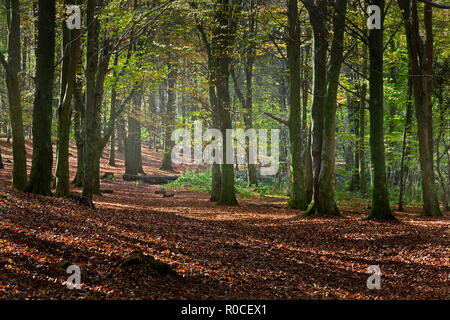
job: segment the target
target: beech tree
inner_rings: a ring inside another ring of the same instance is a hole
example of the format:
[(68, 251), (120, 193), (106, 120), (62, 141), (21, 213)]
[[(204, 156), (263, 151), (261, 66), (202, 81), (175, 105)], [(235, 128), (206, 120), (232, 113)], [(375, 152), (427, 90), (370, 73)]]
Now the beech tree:
[(425, 40), (423, 40), (420, 30), (420, 22), (418, 16), (417, 0), (398, 0), (398, 4), (402, 10), (408, 47), (410, 66), (412, 74), (412, 82), (415, 110), (418, 126), (419, 153), (421, 172), (423, 207), (422, 216), (441, 216), (436, 189), (434, 169), (433, 150), (432, 109), (432, 88), (433, 78), (432, 79), (433, 54), (432, 5), (427, 1), (424, 6), (424, 16)]
[(313, 199), (305, 215), (340, 215), (336, 204), (335, 195), (335, 122), (339, 76), (343, 58), (344, 49), (343, 45), (347, 0), (335, 0), (332, 22), (333, 26), (333, 37), (331, 43), (329, 64), (327, 69), (328, 30), (326, 20), (328, 8), (326, 3), (321, 1), (303, 1), (308, 11), (313, 31), (313, 57), (314, 83), (312, 107), (312, 151), (314, 184), (313, 185)]
[(32, 165), (29, 180), (25, 190), (32, 193), (44, 195), (51, 195), (52, 168), (53, 162), (53, 153), (51, 135), (53, 100), (54, 77), (55, 35), (56, 20), (55, 16), (56, 12), (54, 0), (39, 0), (38, 5), (37, 38), (36, 57), (37, 56), (35, 81), (36, 85), (35, 92), (33, 110), (33, 152)]
[[(7, 61), (0, 51), (0, 62), (4, 67), (6, 75), (6, 82), (8, 95), (9, 109), (9, 113), (11, 121), (13, 144), (13, 160), (12, 183), (13, 188), (20, 190), (25, 188), (27, 180), (26, 156), (22, 110), (21, 95), (19, 84), (20, 60), (21, 45), (20, 40), (20, 5), (18, 0), (8, 0), (5, 5), (11, 10), (6, 10), (8, 29), (8, 54)], [(9, 134), (8, 139), (9, 142)]]

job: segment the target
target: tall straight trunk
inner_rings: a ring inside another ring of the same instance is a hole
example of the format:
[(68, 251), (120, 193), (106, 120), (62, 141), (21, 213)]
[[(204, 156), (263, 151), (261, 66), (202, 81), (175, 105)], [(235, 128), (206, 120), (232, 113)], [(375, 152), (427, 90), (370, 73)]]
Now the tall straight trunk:
[(129, 111), (128, 126), (128, 133), (125, 146), (125, 174), (137, 175), (140, 171), (142, 165), (140, 148), (141, 149), (140, 137), (140, 133), (141, 129), (139, 118), (140, 111), (140, 107), (142, 102), (142, 95), (140, 91), (139, 93), (134, 96), (133, 101), (133, 109)]
[[(442, 199), (443, 211), (446, 212), (450, 211), (449, 200), (450, 202), (450, 184), (446, 184), (445, 178), (441, 170), (441, 160), (444, 154), (441, 155), (439, 151), (442, 140), (446, 138), (446, 133), (449, 128), (449, 122), (446, 118), (446, 114), (449, 109), (449, 105), (444, 105), (443, 92), (443, 85), (437, 87), (437, 96), (439, 108), (439, 132), (438, 137), (436, 140), (436, 148), (437, 152), (436, 161), (436, 169), (442, 191)], [(448, 154), (448, 149), (444, 152)], [(446, 147), (446, 143), (444, 143), (444, 147)], [(440, 81), (443, 83), (443, 80)], [(450, 171), (450, 168), (447, 169)], [(450, 177), (447, 178), (450, 179)]]
[(51, 134), (52, 116), (53, 96), (55, 41), (55, 0), (40, 0), (38, 3), (38, 21), (36, 57), (36, 72), (35, 81), (36, 85), (33, 110), (33, 153), (32, 166), (29, 180), (25, 190), (32, 193), (44, 195), (51, 195), (51, 188), (53, 157)]
[[(80, 40), (76, 38), (80, 35), (80, 31), (76, 29), (70, 31), (67, 26), (64, 20), (62, 24), (63, 34), (63, 41), (62, 52), (64, 56), (61, 74), (61, 86), (60, 101), (58, 111), (58, 133), (57, 152), (56, 175), (56, 190), (55, 195), (63, 197), (70, 195), (69, 178), (69, 146), (72, 106), (73, 91), (75, 86), (76, 74), (80, 52)], [(67, 5), (77, 3), (73, 0), (67, 0), (63, 2)]]
[[(361, 87), (361, 95), (359, 107), (359, 138), (358, 142), (359, 162), (359, 180), (360, 178), (359, 184), (360, 192), (364, 194), (367, 192), (366, 173), (365, 168), (365, 127), (366, 123), (365, 120), (366, 100), (367, 86), (364, 82)], [(364, 76), (366, 72), (364, 67)]]
[[(247, 59), (245, 67), (246, 81), (246, 101), (245, 106), (246, 108), (244, 116), (244, 123), (246, 131), (253, 128), (253, 89), (252, 82), (253, 80), (254, 50), (252, 47), (250, 55)], [(248, 186), (254, 186), (258, 185), (257, 175), (256, 170), (256, 164), (250, 163), (249, 150), (249, 146), (250, 145), (246, 144), (247, 171), (248, 181)]]
[[(220, 121), (218, 112), (217, 100), (217, 96), (215, 91), (214, 78), (212, 74), (213, 68), (210, 64), (211, 57), (208, 57), (208, 63), (209, 67), (208, 76), (209, 97), (212, 108), (213, 127), (216, 129), (220, 129)], [(210, 201), (215, 202), (219, 200), (221, 189), (221, 168), (219, 163), (213, 163), (211, 167), (211, 188)]]
[(424, 13), (425, 41), (423, 40), (419, 29), (420, 25), (417, 7), (417, 0), (398, 0), (399, 5), (402, 10), (404, 20), (407, 42), (411, 71), (414, 76), (412, 80), (415, 110), (417, 121), (419, 148), (419, 159), (421, 170), (421, 177), (423, 204), (422, 216), (441, 216), (442, 212), (440, 211), (435, 180), (433, 156), (432, 107), (433, 42), (432, 21), (432, 5), (425, 3)]
[(108, 165), (113, 166), (115, 166), (116, 165), (115, 160), (115, 145), (116, 139), (115, 130), (113, 130), (113, 131), (110, 138), (110, 147), (109, 154)]
[(86, 81), (85, 124), (84, 159), (83, 158), (84, 165), (83, 190), (82, 194), (84, 203), (93, 208), (92, 197), (94, 193), (94, 178), (96, 171), (95, 164), (97, 160), (100, 120), (98, 106), (96, 102), (96, 81), (98, 68), (99, 30), (98, 22), (95, 18), (97, 4), (97, 0), (87, 0), (86, 15), (87, 34), (86, 41), (86, 62), (85, 75)]
[(337, 208), (335, 197), (335, 142), (336, 122), (337, 96), (339, 77), (343, 59), (343, 42), (344, 35), (347, 0), (337, 0), (335, 3), (335, 11), (333, 17), (333, 35), (327, 81), (328, 82), (327, 95), (324, 111), (323, 136), (321, 164), (319, 179), (319, 188), (318, 201), (315, 202), (316, 208), (315, 215), (338, 215), (340, 214)]
[(119, 153), (123, 153), (125, 149), (125, 123), (123, 115), (121, 115), (117, 120), (117, 136), (118, 148), (117, 150)]
[[(211, 105), (212, 113), (213, 126), (216, 130), (220, 128), (220, 118), (219, 113), (218, 100), (216, 90), (216, 78), (214, 74), (215, 70), (215, 66), (214, 57), (212, 51), (211, 43), (207, 36), (205, 31), (202, 25), (198, 24), (197, 28), (201, 36), (207, 54), (208, 74), (208, 87), (209, 101)], [(215, 202), (219, 200), (221, 189), (221, 168), (219, 163), (213, 163), (211, 167), (211, 188), (210, 201)], [(196, 6), (192, 1), (191, 4), (196, 10)]]
[[(353, 99), (353, 97), (349, 97), (348, 102), (348, 110), (350, 118), (351, 126), (351, 130), (357, 140), (359, 141), (359, 106), (358, 102)], [(350, 185), (349, 190), (353, 192), (355, 191), (359, 191), (359, 181), (360, 183), (359, 170), (360, 161), (359, 159), (360, 155), (360, 151), (357, 144), (357, 148), (352, 148), (353, 158), (352, 176)]]
[[(246, 131), (253, 128), (253, 72), (256, 53), (254, 45), (248, 38), (251, 37), (256, 37), (257, 27), (257, 22), (255, 6), (255, 1), (251, 0), (246, 2), (247, 6), (248, 16), (247, 27), (245, 31), (246, 40), (248, 41), (246, 48), (247, 53), (246, 53), (244, 69), (245, 69), (246, 88), (245, 105), (245, 110), (243, 118)], [(256, 164), (250, 163), (249, 151), (250, 147), (246, 142), (247, 175), (249, 186), (257, 186), (258, 184), (256, 169)]]
[(168, 171), (173, 171), (171, 154), (174, 145), (171, 137), (175, 124), (175, 113), (176, 93), (175, 89), (176, 81), (176, 70), (174, 64), (170, 63), (168, 66), (169, 74), (168, 72), (167, 87), (167, 101), (165, 113), (163, 114), (164, 128), (164, 153), (162, 165), (160, 169)]
[(312, 134), (311, 129), (311, 125), (309, 125), (308, 130), (308, 134), (307, 138), (308, 138), (306, 151), (305, 152), (306, 161), (305, 162), (305, 182), (306, 194), (308, 203), (311, 203), (313, 196), (313, 176), (312, 165), (311, 148)]
[[(0, 57), (5, 68), (6, 76), (6, 82), (8, 95), (11, 130), (13, 141), (12, 145), (13, 151), (12, 187), (19, 190), (24, 190), (27, 182), (26, 153), (24, 137), (22, 109), (19, 83), (20, 61), (20, 8), (18, 0), (8, 0), (6, 4), (10, 9), (8, 15), (9, 28), (8, 41), (8, 61), (5, 61), (1, 55)], [(9, 141), (9, 133), (8, 135), (8, 143)]]
[(405, 172), (407, 172), (407, 167), (405, 166), (405, 162), (408, 155), (409, 147), (408, 149), (407, 139), (411, 123), (412, 115), (412, 80), (410, 76), (408, 79), (408, 96), (406, 106), (406, 112), (405, 123), (403, 132), (402, 147), (402, 151), (400, 173), (400, 187), (399, 194), (398, 211), (403, 211), (403, 202), (405, 183)]
[(81, 91), (81, 83), (76, 80), (73, 95), (74, 122), (73, 128), (77, 151), (77, 165), (76, 174), (74, 179), (71, 183), (76, 187), (81, 187), (83, 182), (84, 170), (84, 140), (85, 136), (84, 125), (84, 117), (85, 107), (84, 102)]
[(298, 9), (298, 0), (288, 0), (288, 31), (289, 35), (287, 43), (288, 72), (289, 78), (289, 101), (290, 107), (288, 124), (289, 122), (290, 156), (290, 166), (291, 170), (290, 189), (290, 196), (288, 208), (304, 210), (308, 207), (306, 193), (304, 175), (304, 162), (302, 158), (302, 137), (301, 114), (301, 99), (300, 94), (301, 90), (300, 67), (300, 35)]
[[(373, 174), (372, 208), (369, 215), (369, 219), (389, 220), (395, 219), (389, 205), (389, 201), (386, 174), (386, 170), (384, 140), (384, 110), (383, 95), (384, 91), (383, 78), (383, 72), (384, 24), (383, 26), (384, 17), (381, 18), (381, 29), (373, 29), (369, 31), (370, 83), (370, 104), (369, 108), (370, 114), (370, 145)], [(378, 6), (384, 13), (385, 4), (385, 0), (372, 0), (370, 3)]]
[(234, 184), (234, 169), (232, 163), (228, 164), (226, 160), (227, 149), (233, 147), (233, 142), (228, 139), (226, 133), (227, 129), (232, 129), (230, 93), (229, 95), (229, 76), (230, 62), (233, 51), (233, 44), (236, 34), (237, 17), (241, 8), (241, 1), (215, 0), (215, 7), (214, 16), (216, 24), (213, 29), (212, 52), (215, 60), (214, 73), (216, 77), (217, 101), (220, 123), (220, 128), (223, 138), (223, 143), (222, 150), (225, 161), (221, 166), (221, 191), (217, 204), (228, 205), (237, 205)]
[(309, 122), (308, 124), (307, 114), (309, 79), (303, 79), (303, 94), (302, 92), (303, 108), (302, 124), (303, 134), (303, 147), (304, 145), (303, 155), (305, 166), (304, 175), (306, 196), (308, 205), (312, 201), (313, 189), (313, 177), (312, 168), (311, 145), (311, 126)]
[[(112, 121), (112, 123), (113, 128), (110, 139), (110, 147), (108, 164), (111, 166), (115, 166), (115, 141), (116, 139), (115, 134), (116, 120)], [(115, 118), (117, 99), (116, 85), (114, 83), (111, 89), (110, 106), (110, 121)], [(116, 52), (114, 59), (114, 66), (117, 66), (118, 62), (118, 58), (119, 56)], [(116, 71), (114, 69), (113, 76), (114, 77), (118, 76), (117, 75)]]

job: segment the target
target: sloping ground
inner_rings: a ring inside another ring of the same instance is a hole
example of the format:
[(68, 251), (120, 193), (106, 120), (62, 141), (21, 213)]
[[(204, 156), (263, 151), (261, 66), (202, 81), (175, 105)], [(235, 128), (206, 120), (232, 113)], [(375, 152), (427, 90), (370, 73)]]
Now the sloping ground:
[[(173, 175), (182, 171), (187, 167), (184, 165), (174, 165), (174, 172), (170, 172), (159, 170), (162, 161), (163, 151), (157, 152), (153, 150), (149, 150), (145, 143), (142, 148), (143, 169), (147, 175)], [(116, 166), (114, 167), (107, 165), (108, 160), (109, 148), (108, 146), (103, 152), (100, 163), (101, 163), (101, 175), (105, 172), (114, 172), (116, 178), (121, 178), (125, 170), (125, 165), (123, 153), (116, 152)], [(76, 145), (72, 142), (69, 149), (70, 157), (69, 156), (70, 168), (70, 179), (74, 179), (76, 174), (77, 158), (77, 152)], [(2, 157), (12, 160), (12, 145), (6, 143), (6, 139), (0, 139), (0, 147), (2, 151)], [(32, 152), (32, 141), (26, 139), (27, 165), (29, 174), (31, 168)], [(54, 161), (53, 165), (55, 169), (56, 161), (56, 143), (53, 141)], [(8, 170), (12, 169), (12, 165), (4, 161), (6, 169)], [(8, 174), (5, 178), (9, 179)]]
[[(11, 165), (6, 163), (6, 168), (0, 171), (0, 299), (46, 298), (53, 299), (261, 299), (449, 299), (450, 249), (449, 216), (440, 219), (418, 218), (419, 208), (408, 208), (408, 213), (398, 214), (400, 223), (381, 223), (363, 220), (368, 215), (364, 208), (342, 207), (345, 217), (334, 219), (298, 219), (295, 211), (284, 209), (283, 199), (261, 200), (241, 200), (238, 208), (221, 207), (209, 202), (207, 195), (176, 190), (174, 198), (164, 198), (154, 193), (156, 186), (137, 185), (122, 181), (102, 182), (102, 188), (113, 189), (114, 193), (95, 197), (97, 210), (87, 209), (70, 200), (36, 196), (9, 190)], [(117, 266), (124, 256), (137, 249), (170, 264), (176, 273), (160, 276), (156, 272), (142, 273), (136, 268), (123, 269)], [(82, 288), (78, 290), (69, 290), (64, 283), (69, 275), (56, 264), (62, 262), (77, 264), (81, 269)], [(370, 265), (379, 265), (382, 273), (381, 290), (370, 290), (365, 286), (368, 276), (365, 272)], [(146, 158), (150, 170), (153, 160)]]

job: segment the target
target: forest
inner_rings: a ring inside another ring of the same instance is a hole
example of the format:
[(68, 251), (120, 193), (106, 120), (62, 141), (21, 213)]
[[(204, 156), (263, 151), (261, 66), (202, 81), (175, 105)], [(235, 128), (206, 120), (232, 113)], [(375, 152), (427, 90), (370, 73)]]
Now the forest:
[(419, 299), (448, 300), (450, 275), (450, 75), (449, 0), (0, 0), (0, 299), (143, 299), (147, 300), (264, 299)]

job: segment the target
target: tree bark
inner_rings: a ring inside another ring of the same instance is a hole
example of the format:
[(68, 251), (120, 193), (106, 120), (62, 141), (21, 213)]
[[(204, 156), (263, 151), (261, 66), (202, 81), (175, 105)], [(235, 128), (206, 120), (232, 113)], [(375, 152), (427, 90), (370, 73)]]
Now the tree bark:
[(343, 41), (344, 35), (347, 0), (337, 0), (335, 3), (335, 11), (333, 17), (333, 37), (330, 56), (330, 63), (327, 80), (328, 84), (327, 93), (327, 97), (324, 110), (323, 136), (321, 164), (319, 179), (319, 192), (317, 201), (315, 202), (316, 208), (316, 214), (333, 216), (340, 214), (337, 208), (335, 197), (335, 141), (336, 123), (337, 95), (339, 76), (343, 59)]
[(241, 0), (232, 1), (224, 0), (217, 0), (215, 4), (214, 19), (217, 25), (213, 28), (212, 51), (214, 58), (214, 73), (216, 77), (217, 99), (217, 104), (219, 117), (220, 127), (223, 137), (223, 143), (222, 150), (225, 161), (221, 166), (221, 191), (217, 204), (226, 205), (237, 205), (234, 184), (234, 171), (233, 164), (226, 163), (226, 149), (232, 147), (233, 143), (228, 140), (226, 133), (227, 129), (232, 129), (232, 123), (230, 109), (231, 108), (229, 90), (229, 76), (230, 62), (233, 51), (233, 43), (235, 38), (237, 21), (236, 20), (241, 8)]
[(326, 12), (326, 2), (320, 1), (315, 5), (305, 2), (308, 12), (310, 21), (313, 31), (313, 47), (312, 51), (313, 69), (313, 89), (311, 113), (311, 129), (312, 133), (311, 146), (312, 168), (313, 176), (313, 194), (312, 201), (304, 215), (315, 214), (315, 202), (318, 201), (319, 187), (319, 178), (321, 162), (321, 157), (323, 130), (324, 108), (326, 100), (327, 82), (327, 70), (326, 66), (328, 45), (327, 40), (328, 33), (325, 20)]
[[(58, 132), (57, 151), (56, 174), (56, 196), (66, 197), (70, 194), (69, 179), (69, 146), (72, 106), (72, 100), (76, 77), (76, 73), (80, 54), (80, 40), (76, 38), (80, 35), (80, 31), (76, 29), (71, 31), (67, 28), (65, 20), (62, 22), (63, 36), (63, 41), (62, 52), (64, 56), (61, 74), (61, 84), (60, 103), (58, 109)], [(73, 0), (67, 0), (63, 3), (67, 5), (77, 3)]]
[(162, 165), (160, 169), (168, 171), (173, 171), (171, 154), (174, 144), (171, 138), (172, 133), (174, 129), (175, 123), (175, 113), (176, 93), (175, 89), (176, 81), (176, 71), (174, 63), (169, 63), (168, 68), (169, 72), (167, 82), (167, 101), (165, 113), (163, 114), (164, 134), (164, 153)]
[[(370, 142), (371, 156), (373, 171), (373, 182), (372, 205), (371, 211), (369, 215), (369, 219), (387, 220), (394, 220), (395, 218), (392, 213), (389, 203), (386, 174), (386, 170), (384, 140), (384, 112), (383, 95), (384, 91), (383, 78), (383, 56), (384, 40), (383, 42), (384, 27), (383, 23), (384, 17), (381, 17), (381, 29), (373, 29), (369, 31), (370, 80), (370, 103), (369, 109), (370, 115)], [(385, 0), (373, 0), (369, 3), (379, 6), (383, 14), (385, 6)]]
[(36, 85), (34, 101), (33, 116), (33, 153), (32, 166), (29, 180), (27, 185), (25, 191), (42, 195), (51, 195), (51, 188), (53, 157), (51, 135), (53, 96), (54, 68), (55, 42), (55, 0), (40, 0), (38, 3), (38, 21), (36, 57), (36, 72), (35, 81)]
[(12, 142), (13, 156), (12, 187), (19, 190), (24, 190), (27, 182), (26, 153), (23, 126), (23, 121), (21, 99), (19, 83), (20, 61), (20, 6), (18, 0), (11, 0), (6, 2), (10, 10), (8, 14), (9, 27), (8, 44), (8, 61), (4, 60), (3, 55), (0, 56), (1, 61), (5, 68), (7, 89), (8, 95), (11, 131), (8, 130), (8, 142), (10, 137), (9, 132), (12, 132), (13, 144)]
[(83, 202), (93, 208), (92, 198), (94, 193), (94, 179), (96, 172), (95, 164), (98, 160), (98, 146), (100, 122), (100, 114), (97, 103), (96, 95), (97, 91), (96, 85), (96, 81), (98, 69), (99, 29), (98, 21), (95, 19), (95, 15), (97, 4), (97, 0), (87, 0), (86, 15), (87, 34), (86, 41), (86, 66), (85, 70), (86, 84), (85, 120), (84, 160), (83, 190), (82, 194)]
[(423, 42), (420, 32), (417, 4), (417, 0), (398, 0), (399, 5), (402, 10), (404, 20), (407, 42), (411, 71), (414, 76), (412, 80), (415, 110), (417, 121), (419, 148), (419, 156), (421, 171), (421, 176), (423, 204), (422, 216), (441, 216), (442, 212), (440, 210), (437, 196), (434, 171), (433, 158), (432, 108), (432, 83), (433, 45), (432, 22), (432, 6), (425, 2), (424, 17), (424, 22), (426, 39)]
[(408, 153), (409, 149), (407, 141), (411, 123), (412, 113), (412, 80), (410, 76), (408, 79), (408, 96), (406, 106), (406, 112), (405, 123), (403, 132), (402, 147), (402, 151), (400, 173), (400, 187), (399, 194), (398, 211), (403, 211), (403, 203), (405, 183), (405, 173), (407, 172), (407, 168), (405, 165), (406, 158), (408, 157)]
[(343, 38), (344, 34), (347, 0), (337, 0), (334, 4), (334, 11), (332, 20), (333, 26), (333, 35), (330, 52), (330, 59), (328, 71), (326, 69), (326, 53), (328, 46), (327, 38), (328, 34), (326, 27), (326, 3), (320, 1), (315, 5), (309, 2), (305, 3), (310, 17), (310, 21), (313, 27), (314, 53), (314, 93), (312, 110), (313, 132), (312, 154), (314, 183), (313, 190), (313, 200), (304, 215), (326, 215), (335, 216), (340, 214), (335, 201), (335, 130), (336, 126), (335, 122), (337, 102), (337, 94), (340, 71), (343, 59)]
[(289, 129), (290, 151), (290, 168), (291, 172), (290, 187), (290, 198), (288, 204), (288, 208), (304, 210), (308, 207), (306, 193), (304, 175), (304, 162), (302, 158), (302, 137), (301, 114), (301, 99), (300, 94), (301, 90), (300, 67), (300, 34), (298, 10), (298, 4), (297, 0), (288, 0), (288, 31), (287, 52), (288, 64), (289, 86), (289, 103), (290, 107), (289, 114)]

